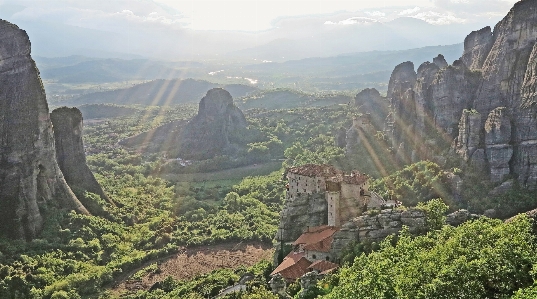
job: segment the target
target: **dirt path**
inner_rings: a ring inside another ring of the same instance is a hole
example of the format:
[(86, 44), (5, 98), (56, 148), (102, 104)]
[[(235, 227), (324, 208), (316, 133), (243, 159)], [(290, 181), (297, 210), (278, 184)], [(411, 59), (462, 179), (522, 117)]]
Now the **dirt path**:
[[(195, 247), (187, 249), (166, 259), (155, 261), (159, 263), (158, 267), (159, 269), (158, 274), (152, 273), (143, 277), (141, 281), (130, 281), (126, 279), (111, 288), (116, 293), (122, 293), (132, 291), (149, 289), (154, 283), (164, 280), (167, 276), (171, 276), (179, 280), (186, 280), (202, 274), (208, 273), (214, 270), (225, 268), (236, 268), (240, 266), (250, 266), (262, 260), (266, 259), (271, 260), (274, 252), (271, 244), (257, 243), (229, 243), (210, 246)], [(136, 269), (131, 275), (137, 272)]]

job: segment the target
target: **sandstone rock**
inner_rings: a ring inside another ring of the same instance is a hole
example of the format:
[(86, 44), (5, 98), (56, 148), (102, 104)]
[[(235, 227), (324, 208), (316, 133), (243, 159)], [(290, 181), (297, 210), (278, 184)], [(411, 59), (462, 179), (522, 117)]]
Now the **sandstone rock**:
[(238, 138), (242, 130), (246, 129), (247, 123), (242, 111), (234, 105), (233, 99), (229, 93), (221, 88), (213, 88), (207, 92), (206, 96), (200, 100), (198, 113), (187, 125), (183, 131), (180, 140), (180, 156), (185, 158), (194, 159), (206, 159), (223, 154), (232, 154), (236, 149), (233, 143), (232, 137)]
[[(431, 89), (430, 87), (436, 75), (440, 69), (439, 64), (439, 60), (438, 63), (425, 62), (420, 65), (417, 72), (417, 79), (414, 86), (416, 111), (416, 131), (419, 136), (423, 138), (425, 137), (425, 133), (426, 127), (432, 127), (432, 124), (428, 116), (432, 114), (432, 108), (430, 99), (431, 97)], [(423, 156), (429, 151), (423, 150), (420, 156)]]
[(533, 144), (537, 139), (537, 124), (534, 113), (528, 110), (526, 101), (532, 96), (531, 90), (533, 74), (532, 68), (535, 60), (535, 43), (537, 36), (537, 2), (527, 0), (516, 3), (506, 17), (495, 26), (494, 33), (494, 42), (490, 52), (482, 67), (484, 78), (476, 100), (475, 106), (478, 111), (488, 112), (497, 107), (506, 107), (511, 119), (513, 133), (510, 143), (513, 147), (514, 154), (511, 164), (510, 172), (518, 179), (521, 185), (532, 189), (537, 185), (536, 166), (530, 162), (533, 149)]
[(471, 70), (479, 70), (482, 66), (489, 53), (493, 43), (493, 36), (491, 30), (492, 29), (488, 26), (477, 31), (473, 31), (465, 38), (464, 43), (464, 51), (461, 59), (466, 66)]
[(335, 145), (340, 148), (346, 148), (347, 143), (346, 141), (347, 131), (344, 127), (340, 127), (337, 132), (335, 138)]
[(457, 226), (471, 219), (472, 219), (471, 213), (467, 210), (463, 209), (461, 209), (446, 216), (446, 223), (453, 226)]
[(327, 225), (328, 212), (328, 208), (324, 193), (317, 193), (311, 194), (303, 193), (290, 200), (286, 201), (284, 208), (281, 215), (279, 229), (276, 235), (276, 240), (291, 241), (295, 241), (303, 232), (305, 228), (323, 225)]
[(379, 92), (374, 88), (366, 88), (359, 92), (355, 97), (355, 106), (370, 105), (371, 103), (375, 103), (383, 100)]
[(374, 88), (366, 88), (358, 93), (355, 97), (355, 105), (360, 108), (361, 112), (369, 115), (369, 120), (372, 126), (376, 128), (377, 130), (381, 130), (384, 126), (384, 122), (389, 112), (389, 102), (386, 98), (382, 97), (378, 91)]
[[(81, 192), (87, 191), (97, 194), (104, 200), (112, 204), (112, 202), (104, 192), (86, 163), (86, 159), (82, 137), (83, 127), (83, 122), (82, 113), (76, 108), (71, 108), (64, 107), (53, 110), (50, 116), (53, 126), (55, 140), (56, 154), (57, 161), (67, 183), (72, 190), (77, 190)], [(104, 215), (103, 207), (80, 196), (79, 198), (87, 209), (93, 214), (100, 215)]]
[[(489, 195), (494, 196), (503, 194), (513, 189), (514, 184), (514, 180), (511, 179), (504, 182), (499, 186), (498, 186), (489, 192)], [(485, 216), (490, 217), (492, 216), (488, 216), (485, 212)]]
[(467, 162), (477, 149), (480, 144), (481, 134), (481, 115), (477, 111), (473, 110), (463, 110), (458, 126), (459, 132), (454, 144), (455, 152), (460, 156)]
[(416, 136), (414, 127), (416, 120), (416, 115), (415, 92), (413, 88), (416, 83), (417, 75), (414, 69), (414, 63), (407, 61), (396, 66), (391, 75), (388, 87), (387, 97), (391, 105), (393, 122), (396, 124), (393, 128), (393, 133), (392, 146), (395, 150), (400, 148), (398, 159), (405, 163), (410, 163), (411, 150), (409, 150), (416, 142)]
[(286, 290), (286, 283), (284, 278), (278, 273), (273, 276), (269, 282), (270, 287), (272, 292), (279, 295), (283, 297), (287, 297)]
[(513, 147), (510, 145), (487, 145), (486, 151), (487, 159), (488, 163), (490, 167), (490, 180), (494, 183), (503, 181), (504, 178), (510, 174), (510, 168), (509, 163), (513, 155)]
[(487, 160), (490, 168), (490, 178), (492, 182), (501, 182), (504, 178), (506, 176), (510, 174), (510, 168), (509, 163), (513, 155), (513, 146), (510, 145), (511, 139), (511, 122), (506, 113), (506, 107), (497, 107), (490, 112), (485, 123), (485, 139)]
[(452, 139), (457, 136), (457, 129), (462, 111), (466, 108), (471, 106), (476, 91), (478, 87), (478, 83), (480, 78), (477, 74), (470, 72), (466, 66), (461, 61), (455, 61), (452, 66), (447, 67), (439, 71), (431, 85), (431, 101), (430, 105), (433, 111), (432, 115), (435, 129), (448, 136)]
[(537, 107), (537, 44), (535, 44), (530, 55), (525, 75), (521, 93), (522, 107), (526, 109), (529, 108), (535, 111)]
[(0, 20), (0, 185), (0, 231), (10, 237), (32, 239), (41, 231), (43, 223), (43, 216), (39, 207), (50, 204), (84, 213), (88, 213), (69, 188), (57, 164), (52, 128), (45, 93), (35, 63), (30, 55), (30, 42), (25, 31), (8, 22)]
[(485, 144), (489, 145), (502, 144), (508, 144), (511, 140), (511, 124), (510, 119), (507, 114), (507, 110), (506, 107), (497, 107), (490, 112), (485, 123)]
[(476, 149), (470, 158), (470, 162), (468, 165), (478, 173), (487, 173), (489, 172), (488, 163), (486, 158), (485, 151), (484, 149)]
[(437, 57), (433, 58), (433, 63), (441, 69), (448, 66), (448, 64), (445, 59), (445, 57), (441, 54), (440, 53)]
[(483, 216), (490, 218), (495, 218), (497, 213), (495, 209), (488, 209), (484, 211)]
[(300, 293), (299, 298), (306, 298), (306, 295), (311, 288), (315, 286), (316, 286), (318, 279), (318, 275), (316, 272), (312, 271), (305, 274), (300, 278), (300, 283), (302, 291)]

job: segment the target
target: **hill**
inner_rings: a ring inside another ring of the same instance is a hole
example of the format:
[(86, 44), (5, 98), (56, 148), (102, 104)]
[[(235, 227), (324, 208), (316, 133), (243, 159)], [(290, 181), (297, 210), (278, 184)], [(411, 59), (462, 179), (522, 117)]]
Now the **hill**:
[[(152, 106), (165, 106), (188, 103), (197, 103), (205, 95), (208, 90), (220, 86), (217, 84), (202, 80), (187, 79), (183, 80), (177, 79), (172, 80), (156, 80), (136, 85), (129, 88), (86, 94), (74, 99), (63, 102), (62, 104), (77, 106), (85, 104), (108, 103), (124, 105), (127, 104), (131, 105), (136, 104)], [(255, 87), (237, 84), (229, 85), (229, 90), (234, 98), (243, 96), (257, 90)], [(227, 89), (228, 85), (223, 87)]]

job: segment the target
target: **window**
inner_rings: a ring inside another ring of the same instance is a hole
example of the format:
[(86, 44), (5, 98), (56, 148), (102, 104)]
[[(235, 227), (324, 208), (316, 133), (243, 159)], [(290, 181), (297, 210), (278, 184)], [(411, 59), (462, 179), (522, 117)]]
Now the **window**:
[(316, 255), (314, 253), (312, 256), (313, 259), (316, 259)]
[(329, 261), (329, 256), (326, 256), (325, 260), (328, 261)]

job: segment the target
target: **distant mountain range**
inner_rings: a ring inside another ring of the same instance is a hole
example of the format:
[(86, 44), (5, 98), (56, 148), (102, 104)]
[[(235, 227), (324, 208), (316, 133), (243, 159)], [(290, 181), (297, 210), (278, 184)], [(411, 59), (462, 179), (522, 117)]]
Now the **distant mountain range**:
[(447, 45), (460, 42), (466, 34), (463, 25), (438, 26), (432, 25), (422, 20), (407, 17), (396, 19), (390, 22), (383, 23), (379, 22), (366, 22), (349, 26), (335, 26), (331, 30), (321, 26), (318, 31), (305, 36), (292, 39), (288, 38), (277, 39), (254, 47), (228, 53), (229, 57), (239, 57), (243, 59), (251, 59), (275, 61), (279, 62), (312, 57), (329, 57), (354, 52), (385, 51), (395, 51), (435, 45)]
[(106, 59), (89, 57), (76, 55), (72, 56), (54, 58), (40, 57), (36, 57), (35, 60), (40, 70), (41, 75), (43, 79), (52, 80), (56, 82), (67, 83), (98, 83), (115, 82), (127, 80), (173, 79), (183, 77), (195, 77), (200, 74), (198, 69), (204, 66), (199, 62), (167, 62), (144, 59), (126, 59), (110, 58)]
[(245, 85), (234, 84), (226, 85), (221, 85), (201, 80), (188, 79), (182, 80), (178, 79), (172, 80), (166, 80), (160, 79), (145, 83), (139, 84), (129, 88), (86, 94), (74, 99), (59, 103), (62, 105), (73, 106), (80, 106), (86, 104), (106, 103), (124, 105), (132, 105), (136, 104), (150, 106), (165, 106), (189, 103), (198, 103), (208, 90), (217, 87), (222, 87), (229, 91), (234, 98), (242, 97), (253, 92), (257, 91), (257, 88)]

